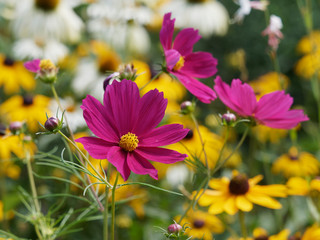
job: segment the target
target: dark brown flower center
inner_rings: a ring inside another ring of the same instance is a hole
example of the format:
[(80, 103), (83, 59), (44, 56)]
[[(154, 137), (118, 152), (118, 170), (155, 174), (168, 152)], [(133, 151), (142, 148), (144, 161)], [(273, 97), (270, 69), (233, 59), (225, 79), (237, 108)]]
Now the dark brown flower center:
[(270, 238), (268, 236), (262, 235), (261, 236), (255, 237), (254, 240), (267, 240)]
[(6, 135), (6, 129), (5, 125), (4, 125), (0, 123), (0, 136), (2, 136)]
[(301, 240), (301, 238), (297, 236), (292, 236), (287, 239), (289, 240)]
[(33, 96), (29, 95), (25, 95), (23, 98), (23, 105), (25, 106), (29, 106), (33, 104)]
[(290, 160), (295, 161), (299, 159), (300, 158), (296, 155), (289, 155)]
[(202, 228), (205, 224), (206, 223), (202, 220), (195, 220), (193, 223), (193, 227), (196, 228)]
[(13, 59), (6, 57), (3, 62), (4, 65), (9, 66), (13, 66), (15, 62)]
[(189, 3), (202, 3), (208, 1), (206, 0), (188, 0)]
[(193, 138), (194, 134), (192, 130), (190, 129), (187, 134), (184, 138), (184, 139), (188, 140)]
[(45, 11), (49, 11), (53, 10), (57, 7), (60, 2), (60, 0), (35, 0), (35, 3), (36, 7), (37, 7)]
[(245, 175), (241, 174), (232, 178), (229, 184), (229, 189), (230, 193), (234, 194), (235, 195), (242, 195), (248, 192), (249, 188), (249, 184), (248, 179)]

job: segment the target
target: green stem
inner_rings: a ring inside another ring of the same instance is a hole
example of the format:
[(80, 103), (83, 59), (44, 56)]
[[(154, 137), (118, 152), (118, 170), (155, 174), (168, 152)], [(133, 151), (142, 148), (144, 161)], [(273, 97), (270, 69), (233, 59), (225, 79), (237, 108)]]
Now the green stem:
[(154, 80), (158, 78), (163, 72), (161, 71), (158, 73), (150, 80), (144, 85), (138, 90), (140, 91), (144, 89), (144, 88)]
[(114, 240), (115, 238), (115, 192), (117, 185), (119, 174), (119, 173), (118, 171), (116, 177), (113, 188), (112, 189), (112, 201), (111, 206), (112, 208), (111, 213), (112, 211), (111, 227), (111, 239)]
[[(225, 135), (225, 139), (224, 140), (223, 145), (220, 151), (219, 156), (216, 163), (215, 167), (219, 167), (220, 168), (222, 167), (224, 163), (223, 162), (221, 166), (221, 161), (223, 154), (224, 151), (227, 144), (227, 143), (229, 136), (230, 128), (231, 127), (227, 126), (227, 130)], [(218, 171), (214, 169), (214, 172)]]
[(108, 240), (108, 206), (109, 208), (108, 203), (109, 188), (106, 185), (105, 189), (106, 195), (105, 199), (104, 212), (104, 221), (103, 228), (104, 232), (102, 233), (104, 233), (103, 238), (104, 240)]
[[(26, 151), (26, 161), (28, 176), (30, 184), (32, 195), (33, 202), (35, 210), (36, 217), (38, 218), (41, 214), (40, 204), (39, 203), (36, 188), (35, 181), (33, 176), (33, 172), (32, 170), (30, 152), (28, 151)], [(44, 239), (43, 238), (39, 230), (37, 223), (34, 225), (36, 233), (39, 239), (40, 240)]]
[(200, 131), (198, 122), (193, 113), (190, 114), (192, 119), (194, 123), (199, 136), (200, 141), (202, 146), (202, 150), (204, 154), (206, 167), (207, 168), (207, 172), (208, 180), (210, 179), (210, 170), (207, 156), (205, 148), (204, 143), (201, 132)]
[[(58, 133), (72, 145), (81, 155), (90, 166), (100, 179), (101, 180), (110, 188), (112, 188), (112, 185), (101, 176), (101, 175), (95, 168), (91, 163), (84, 153), (83, 153), (75, 143), (66, 136), (59, 130)], [(101, 203), (100, 200), (99, 202)]]
[(247, 231), (245, 223), (245, 216), (243, 211), (239, 211), (239, 219), (241, 230), (242, 235), (244, 240), (247, 240)]
[(231, 158), (234, 153), (238, 150), (243, 143), (245, 139), (248, 134), (249, 130), (249, 128), (248, 125), (240, 140), (238, 144), (237, 145), (229, 155), (230, 156), (226, 157), (223, 161), (221, 161), (219, 165), (217, 165), (212, 174), (212, 175), (218, 171), (225, 163), (225, 162)]

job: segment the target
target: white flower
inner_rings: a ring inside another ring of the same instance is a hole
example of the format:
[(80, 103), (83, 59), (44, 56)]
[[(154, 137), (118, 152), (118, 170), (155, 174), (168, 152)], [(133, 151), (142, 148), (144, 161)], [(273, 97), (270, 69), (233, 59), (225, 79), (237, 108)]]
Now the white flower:
[(186, 165), (184, 164), (176, 164), (171, 166), (167, 169), (166, 176), (167, 181), (173, 188), (177, 188), (179, 185), (183, 185), (186, 180), (191, 176), (190, 171)]
[(268, 44), (275, 52), (278, 48), (278, 46), (280, 42), (281, 41), (279, 40), (283, 38), (283, 35), (281, 31), (279, 30), (281, 30), (283, 26), (281, 18), (275, 15), (271, 15), (270, 18), (270, 22), (268, 26), (262, 33), (263, 36), (267, 35), (268, 37)]
[(46, 40), (55, 40), (65, 42), (71, 42), (71, 43), (79, 41), (81, 36), (81, 31), (83, 27), (83, 22), (74, 12), (68, 0), (29, 0), (22, 0), (16, 5), (15, 18), (13, 21), (13, 29), (14, 33), (17, 38), (40, 38)]
[(114, 48), (120, 52), (122, 52), (127, 55), (134, 56), (144, 55), (148, 53), (151, 43), (148, 33), (143, 25), (150, 23), (152, 18), (152, 11), (148, 8), (144, 6), (138, 6), (134, 0), (109, 0), (105, 1), (100, 1), (89, 6), (87, 12), (89, 17), (88, 24), (88, 31), (97, 39), (104, 40)]
[(255, 9), (263, 11), (265, 11), (267, 6), (268, 6), (269, 2), (264, 0), (260, 1), (241, 0), (239, 0), (236, 2), (239, 6), (240, 4), (240, 7), (236, 12), (232, 21), (232, 23), (237, 22), (242, 22), (245, 16), (250, 14), (252, 8)]
[(52, 62), (56, 63), (67, 55), (69, 51), (67, 47), (61, 43), (55, 40), (48, 40), (44, 41), (37, 39), (31, 39), (27, 38), (25, 39), (21, 39), (15, 42), (13, 46), (13, 53), (16, 59), (24, 60), (27, 59), (34, 59), (38, 58), (43, 59), (51, 59)]
[(174, 0), (163, 6), (161, 10), (163, 14), (167, 12), (172, 12), (173, 17), (176, 18), (175, 26), (179, 28), (187, 28), (191, 27), (199, 30), (200, 35), (204, 37), (208, 37), (214, 34), (217, 35), (225, 35), (227, 32), (229, 24), (229, 16), (227, 11), (223, 5), (219, 1), (209, 0), (205, 1), (201, 1), (198, 3), (190, 3), (185, 0)]

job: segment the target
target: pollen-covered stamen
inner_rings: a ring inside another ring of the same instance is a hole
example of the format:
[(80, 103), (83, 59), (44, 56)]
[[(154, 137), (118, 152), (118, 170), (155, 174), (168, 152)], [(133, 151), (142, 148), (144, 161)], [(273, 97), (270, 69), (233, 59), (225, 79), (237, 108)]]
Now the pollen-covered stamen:
[(137, 148), (139, 141), (136, 135), (132, 133), (128, 132), (128, 133), (122, 136), (121, 136), (120, 140), (119, 145), (123, 150), (131, 152)]
[(42, 70), (51, 70), (56, 68), (56, 67), (52, 62), (52, 61), (48, 59), (43, 59), (45, 60), (41, 60), (40, 65), (39, 65)]
[(230, 181), (229, 185), (229, 189), (230, 193), (234, 194), (235, 195), (243, 195), (249, 191), (249, 184), (248, 179), (245, 175), (241, 174), (238, 175), (233, 177)]
[(179, 60), (175, 65), (173, 68), (174, 71), (177, 71), (181, 69), (184, 65), (185, 60), (184, 59), (181, 55), (179, 59)]

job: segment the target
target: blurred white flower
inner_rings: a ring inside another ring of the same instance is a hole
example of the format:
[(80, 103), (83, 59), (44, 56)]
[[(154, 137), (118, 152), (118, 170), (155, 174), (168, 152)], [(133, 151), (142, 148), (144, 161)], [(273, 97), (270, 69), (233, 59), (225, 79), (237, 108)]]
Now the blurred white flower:
[(87, 13), (89, 18), (88, 23), (88, 31), (97, 39), (104, 40), (117, 50), (127, 55), (139, 56), (147, 54), (150, 48), (151, 42), (148, 33), (143, 25), (150, 23), (152, 19), (152, 11), (145, 6), (139, 5), (135, 0), (106, 0), (91, 4), (88, 8)]
[[(70, 128), (73, 132), (77, 130), (77, 128), (86, 126), (86, 123), (83, 117), (83, 112), (81, 108), (80, 109), (80, 104), (76, 103), (73, 98), (69, 97), (67, 97), (63, 99), (59, 99), (60, 102), (62, 107), (65, 111), (65, 115), (69, 124)], [(59, 107), (56, 101), (57, 100), (51, 100), (49, 107), (52, 113), (56, 113), (58, 111)]]
[(173, 188), (177, 188), (179, 185), (183, 185), (186, 180), (191, 176), (190, 171), (186, 165), (184, 164), (174, 164), (167, 169), (166, 176), (167, 181)]
[(226, 34), (228, 29), (229, 23), (229, 15), (226, 9), (219, 1), (213, 0), (192, 1), (184, 0), (174, 0), (164, 5), (161, 10), (162, 14), (164, 14), (167, 12), (172, 12), (172, 16), (176, 19), (175, 26), (178, 28), (187, 28), (191, 27), (199, 30), (200, 35), (204, 37), (208, 37), (212, 35), (220, 35), (222, 36)]
[(263, 11), (265, 11), (269, 3), (269, 2), (264, 0), (260, 1), (241, 0), (237, 0), (236, 3), (241, 6), (240, 7), (236, 12), (233, 19), (232, 18), (232, 23), (236, 23), (242, 22), (245, 16), (250, 14), (252, 8), (255, 9)]
[(271, 15), (270, 18), (270, 22), (268, 26), (262, 33), (263, 36), (268, 36), (268, 44), (275, 52), (278, 48), (278, 44), (279, 46), (280, 41), (283, 37), (281, 30), (283, 26), (283, 24), (281, 18), (275, 15)]
[(34, 59), (38, 58), (45, 59), (51, 59), (52, 62), (56, 63), (67, 55), (69, 51), (67, 47), (63, 44), (55, 40), (48, 40), (44, 41), (39, 39), (35, 39), (27, 38), (25, 39), (20, 39), (15, 42), (13, 46), (13, 53), (16, 59), (24, 60), (27, 59)]
[(81, 31), (83, 27), (83, 23), (73, 10), (71, 5), (72, 1), (64, 0), (23, 0), (16, 4), (15, 15), (13, 22), (13, 32), (17, 38), (40, 38), (44, 40), (54, 40), (73, 43), (79, 41), (81, 36)]

